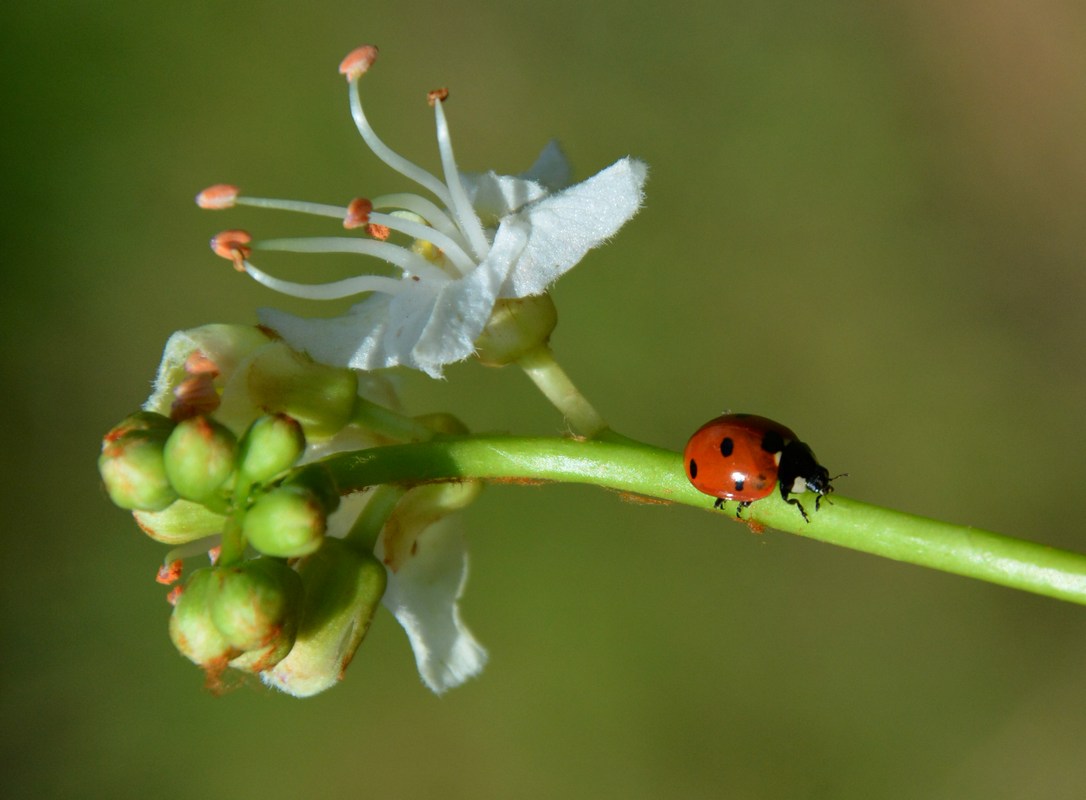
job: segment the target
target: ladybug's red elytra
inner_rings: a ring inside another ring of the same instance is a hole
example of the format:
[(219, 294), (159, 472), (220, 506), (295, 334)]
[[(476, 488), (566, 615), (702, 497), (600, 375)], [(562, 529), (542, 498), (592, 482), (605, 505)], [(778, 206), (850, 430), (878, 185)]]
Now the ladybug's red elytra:
[(805, 521), (810, 521), (807, 513), (797, 498), (788, 496), (809, 491), (815, 493), (815, 511), (819, 510), (821, 498), (834, 490), (827, 470), (819, 464), (811, 449), (790, 429), (765, 417), (749, 414), (725, 414), (710, 421), (696, 431), (687, 444), (684, 453), (684, 463), (688, 478), (696, 489), (717, 499), (713, 506), (721, 508), (725, 500), (738, 501), (737, 516), (755, 501), (769, 496), (777, 485), (783, 499), (798, 508)]

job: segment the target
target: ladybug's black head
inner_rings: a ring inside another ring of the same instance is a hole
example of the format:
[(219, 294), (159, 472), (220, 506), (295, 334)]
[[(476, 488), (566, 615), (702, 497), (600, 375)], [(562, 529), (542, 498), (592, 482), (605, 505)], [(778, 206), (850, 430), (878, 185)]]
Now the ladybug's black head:
[(815, 507), (818, 511), (822, 497), (833, 491), (832, 480), (827, 469), (820, 465), (810, 448), (803, 442), (795, 440), (788, 443), (782, 452), (778, 470), (778, 478), (780, 490), (783, 500), (798, 506), (798, 501), (789, 498), (789, 494), (798, 494), (808, 490), (816, 495)]

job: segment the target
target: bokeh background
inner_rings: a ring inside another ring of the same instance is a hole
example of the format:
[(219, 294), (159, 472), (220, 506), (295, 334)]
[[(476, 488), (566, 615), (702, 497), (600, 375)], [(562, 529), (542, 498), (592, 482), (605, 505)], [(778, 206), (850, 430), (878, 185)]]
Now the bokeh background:
[[(339, 688), (305, 702), (246, 685), (217, 698), (167, 641), (164, 591), (151, 580), (163, 551), (106, 502), (93, 466), (101, 433), (142, 400), (169, 333), (209, 321), (247, 321), (274, 298), (210, 255), (205, 242), (218, 228), (240, 226), (268, 236), (310, 231), (307, 222), (266, 212), (201, 213), (190, 199), (202, 186), (227, 179), (257, 193), (334, 202), (406, 187), (365, 152), (350, 123), (338, 59), (358, 43), (379, 43), (383, 57), (363, 85), (369, 114), (385, 140), (429, 167), (438, 165), (425, 90), (448, 85), (451, 126), (462, 168), (519, 172), (550, 136), (560, 138), (582, 178), (629, 152), (652, 164), (647, 206), (635, 222), (558, 284), (558, 357), (616, 429), (676, 450), (699, 423), (727, 409), (756, 411), (788, 422), (813, 446), (848, 496), (1079, 550), (1086, 549), (1086, 370), (1086, 7), (1074, 0), (830, 2), (429, 2), (187, 3), (8, 3), (0, 13), (4, 145), (3, 474), (2, 784), (8, 797), (118, 797), (665, 798), (1080, 798), (1086, 795), (1086, 609), (773, 533), (762, 535), (690, 508), (633, 505), (589, 487), (492, 487), (465, 516), (474, 569), (463, 611), (492, 657), (482, 678), (439, 699), (420, 686), (403, 632), (384, 613)], [(459, 364), (442, 383), (406, 381), (412, 411), (453, 410), (476, 429), (559, 435), (564, 424), (518, 372)], [(293, 258), (272, 265), (285, 275), (331, 276), (351, 263)]]

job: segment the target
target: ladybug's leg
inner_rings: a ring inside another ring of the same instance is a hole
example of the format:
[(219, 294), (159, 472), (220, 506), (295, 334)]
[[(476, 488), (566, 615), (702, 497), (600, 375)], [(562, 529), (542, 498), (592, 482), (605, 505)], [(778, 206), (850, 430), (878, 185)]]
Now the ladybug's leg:
[[(786, 498), (786, 502), (795, 506), (798, 508), (805, 521), (809, 524), (810, 520), (806, 512), (803, 507), (800, 503), (798, 499), (794, 498)], [(816, 498), (816, 510), (818, 505), (818, 501)]]
[(742, 510), (749, 507), (752, 503), (752, 501), (741, 501), (737, 503), (736, 514), (736, 519), (742, 519)]
[(717, 510), (723, 510), (723, 506), (726, 501), (722, 498), (717, 498), (714, 503), (713, 508)]

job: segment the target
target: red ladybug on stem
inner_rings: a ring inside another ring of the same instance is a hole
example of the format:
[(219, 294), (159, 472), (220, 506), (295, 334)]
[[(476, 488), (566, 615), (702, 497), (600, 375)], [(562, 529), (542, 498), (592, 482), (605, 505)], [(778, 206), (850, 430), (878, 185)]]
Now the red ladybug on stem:
[(809, 491), (815, 493), (815, 511), (819, 510), (821, 498), (833, 491), (832, 481), (827, 470), (819, 464), (811, 449), (788, 428), (764, 417), (748, 414), (725, 414), (703, 425), (690, 439), (685, 448), (684, 461), (688, 478), (696, 489), (717, 499), (713, 507), (721, 508), (725, 500), (739, 501), (736, 516), (740, 518), (742, 509), (767, 496), (778, 486), (783, 499), (798, 508), (805, 521), (811, 521), (797, 498), (788, 496)]

